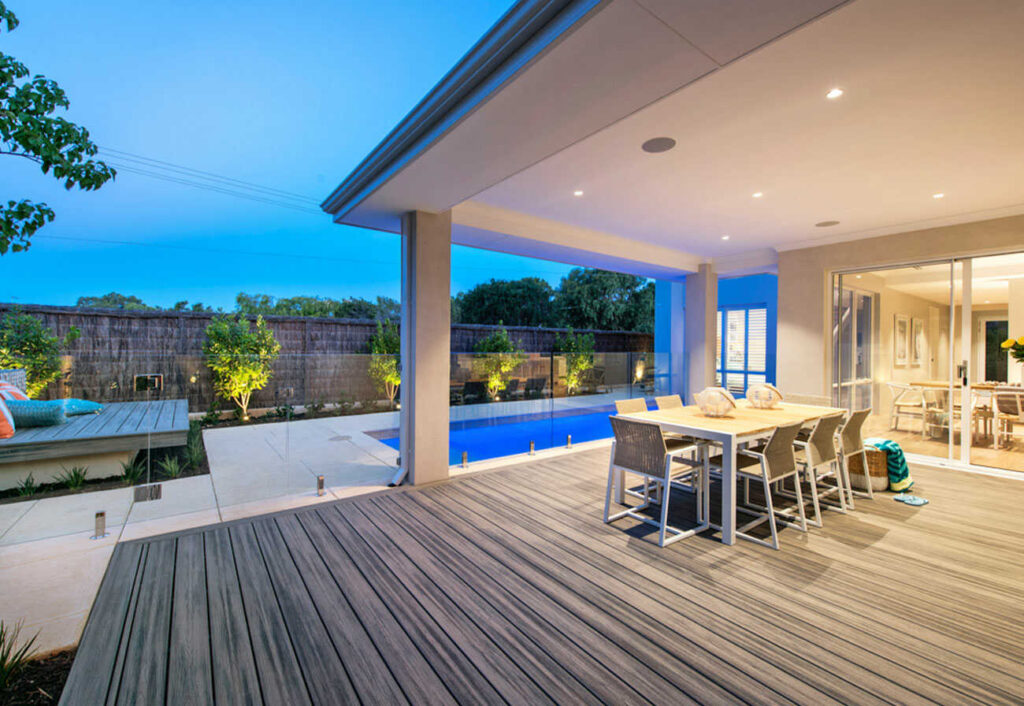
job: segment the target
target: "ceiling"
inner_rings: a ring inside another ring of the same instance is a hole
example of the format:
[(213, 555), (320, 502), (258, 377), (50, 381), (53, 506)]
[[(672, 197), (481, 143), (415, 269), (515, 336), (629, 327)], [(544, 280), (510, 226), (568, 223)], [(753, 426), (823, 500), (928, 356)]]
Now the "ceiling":
[[(949, 306), (950, 288), (950, 264), (934, 264), (924, 266), (888, 269), (862, 273), (858, 275), (846, 275), (848, 283), (856, 287), (875, 289), (882, 286), (945, 306)], [(974, 309), (997, 308), (1006, 308), (1009, 301), (1009, 284), (1011, 280), (1024, 279), (1024, 253), (973, 258), (972, 262), (973, 282), (972, 300)], [(957, 264), (954, 283), (954, 303), (959, 304), (962, 298), (962, 268)]]
[[(848, 239), (1024, 211), (1024, 131), (1019, 127), (1024, 104), (1024, 3), (1001, 0), (856, 0), (473, 196), (475, 202), (685, 251), (704, 257), (722, 257), (757, 248), (787, 249), (825, 240)], [(689, 3), (644, 0), (643, 5), (684, 38), (694, 27), (689, 16), (671, 10)], [(675, 149), (650, 155), (639, 148), (646, 139), (662, 135), (677, 140)], [(566, 81), (586, 80), (589, 68), (584, 63), (565, 76)], [(720, 60), (730, 55), (724, 46), (706, 54)], [(845, 92), (835, 101), (825, 97), (834, 86)], [(840, 224), (822, 229), (815, 222), (837, 220)]]

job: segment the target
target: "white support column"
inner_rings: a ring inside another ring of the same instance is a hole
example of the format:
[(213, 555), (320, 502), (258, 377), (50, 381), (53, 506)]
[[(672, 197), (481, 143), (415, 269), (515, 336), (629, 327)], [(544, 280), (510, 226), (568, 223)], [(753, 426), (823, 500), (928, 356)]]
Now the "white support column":
[(655, 364), (655, 390), (657, 395), (685, 394), (684, 361), (684, 308), (685, 286), (682, 282), (658, 280), (655, 283), (655, 337), (654, 342)]
[[(1009, 289), (1008, 314), (1009, 336), (1018, 337), (1024, 332), (1024, 279), (1010, 279), (1008, 283)], [(1011, 357), (1007, 351), (1008, 360), (1008, 382), (1019, 384), (1024, 382), (1024, 366)], [(984, 338), (981, 344), (984, 345)], [(979, 378), (984, 376), (979, 374)]]
[(450, 280), (451, 234), (451, 211), (435, 214), (417, 211), (404, 214), (402, 222), (402, 301), (401, 356), (402, 368), (400, 429), (402, 466), (408, 483), (419, 484), (447, 479), (449, 475)]
[(715, 377), (716, 354), (715, 347), (716, 342), (717, 298), (718, 277), (711, 264), (701, 264), (697, 273), (687, 276), (685, 288), (685, 338), (686, 354), (687, 404), (692, 403), (692, 395), (709, 386), (714, 385)]

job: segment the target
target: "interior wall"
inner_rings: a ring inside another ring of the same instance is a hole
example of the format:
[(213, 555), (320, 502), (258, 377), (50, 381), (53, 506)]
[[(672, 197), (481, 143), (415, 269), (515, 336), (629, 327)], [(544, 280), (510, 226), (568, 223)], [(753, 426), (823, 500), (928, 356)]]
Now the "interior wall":
[(833, 273), (841, 269), (866, 268), (974, 255), (986, 255), (1019, 251), (1024, 243), (1024, 215), (1002, 218), (780, 252), (779, 257), (778, 373), (779, 385), (789, 397), (826, 404), (831, 401), (831, 285)]

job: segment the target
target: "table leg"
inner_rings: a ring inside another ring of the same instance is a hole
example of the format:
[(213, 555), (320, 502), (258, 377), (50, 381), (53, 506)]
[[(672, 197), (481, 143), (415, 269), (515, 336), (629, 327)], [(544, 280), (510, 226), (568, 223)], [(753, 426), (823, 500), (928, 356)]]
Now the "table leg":
[(729, 545), (735, 544), (736, 539), (735, 533), (736, 523), (736, 500), (735, 496), (736, 478), (736, 456), (737, 446), (735, 438), (727, 442), (723, 442), (721, 506), (721, 525), (722, 543)]

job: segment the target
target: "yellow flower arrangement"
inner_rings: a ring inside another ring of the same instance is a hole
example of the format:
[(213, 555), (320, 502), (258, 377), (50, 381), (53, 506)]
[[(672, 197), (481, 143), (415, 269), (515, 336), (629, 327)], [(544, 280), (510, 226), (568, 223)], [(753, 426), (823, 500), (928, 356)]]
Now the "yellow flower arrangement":
[(1002, 342), (1001, 348), (1008, 351), (1013, 358), (1018, 361), (1024, 363), (1024, 336), (1015, 339), (1011, 337)]

